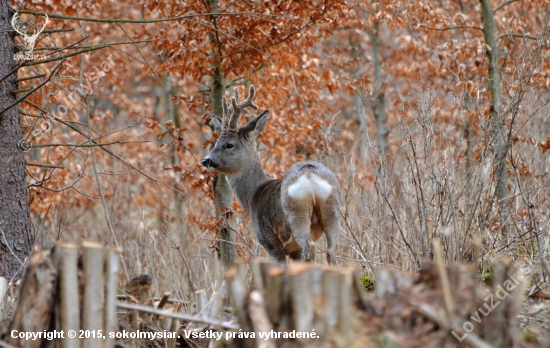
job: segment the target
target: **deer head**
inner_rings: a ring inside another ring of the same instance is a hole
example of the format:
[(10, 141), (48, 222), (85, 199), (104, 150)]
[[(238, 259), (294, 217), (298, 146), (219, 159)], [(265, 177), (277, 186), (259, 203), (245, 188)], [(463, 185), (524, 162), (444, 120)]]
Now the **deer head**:
[(231, 176), (239, 172), (246, 171), (254, 163), (257, 158), (255, 139), (262, 132), (269, 117), (269, 112), (266, 110), (242, 127), (238, 128), (238, 120), (243, 112), (247, 112), (246, 108), (249, 107), (257, 110), (258, 108), (253, 102), (255, 91), (254, 86), (250, 86), (248, 97), (243, 102), (239, 102), (239, 98), (238, 89), (235, 89), (235, 97), (231, 98), (231, 105), (227, 104), (227, 99), (223, 96), (222, 103), (223, 114), (221, 118), (212, 114), (212, 122), (215, 129), (220, 136), (211, 153), (203, 159), (202, 164), (209, 170), (214, 170), (227, 175)]
[(43, 25), (39, 30), (35, 30), (32, 35), (27, 35), (28, 27), (23, 27), (19, 21), (19, 14), (15, 13), (11, 21), (12, 26), (16, 32), (22, 36), (27, 52), (31, 53), (34, 48), (37, 39), (40, 34), (45, 28), (50, 18), (45, 13), (45, 21)]

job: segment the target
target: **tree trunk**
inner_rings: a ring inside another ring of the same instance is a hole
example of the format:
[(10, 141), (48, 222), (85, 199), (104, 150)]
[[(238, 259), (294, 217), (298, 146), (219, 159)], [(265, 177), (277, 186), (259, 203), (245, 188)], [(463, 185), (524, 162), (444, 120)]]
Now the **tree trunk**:
[[(366, 116), (363, 98), (367, 95), (361, 87), (362, 86), (356, 85), (353, 97), (353, 102), (356, 119), (358, 126), (359, 131), (350, 152), (354, 152), (358, 149), (357, 151), (361, 166), (367, 166), (368, 146), (368, 129), (366, 120)], [(352, 78), (360, 78), (358, 72), (353, 72)]]
[[(220, 249), (219, 255), (221, 260), (222, 266), (225, 270), (235, 265), (236, 255), (234, 225), (235, 227), (234, 218), (232, 212), (233, 192), (224, 174), (219, 173), (213, 184), (215, 205), (218, 216), (225, 218), (225, 222), (219, 229)], [(221, 69), (221, 49), (219, 41), (213, 33), (210, 38), (214, 44), (214, 48), (213, 53), (215, 57), (213, 65), (213, 73), (210, 101), (212, 112), (221, 117), (223, 113), (222, 106), (222, 98), (225, 92), (225, 88), (223, 76)], [(210, 0), (213, 15), (218, 12), (218, 0)], [(216, 16), (212, 16), (212, 21), (215, 28), (216, 26)]]
[(466, 124), (465, 134), (466, 140), (466, 197), (468, 206), (471, 206), (473, 198), (472, 199), (473, 183), (473, 179), (472, 179), (474, 167), (474, 161), (473, 154), (474, 144), (473, 121), (469, 117), (469, 115), (473, 107), (472, 102), (472, 96), (468, 93), (466, 93), (465, 98), (465, 103), (466, 109), (468, 114), (468, 120)]
[[(9, 279), (17, 274), (17, 279), (21, 276), (23, 263), (30, 254), (32, 249), (31, 220), (28, 206), (24, 155), (18, 145), (22, 140), (22, 131), (19, 113), (19, 105), (17, 104), (0, 115), (0, 275)], [(15, 51), (10, 21), (12, 15), (8, 0), (0, 0), (0, 27), (4, 28), (0, 33), (0, 81), (0, 107), (1, 111), (16, 101), (17, 95), (13, 92), (18, 89), (17, 73), (10, 74), (16, 66), (13, 58)]]
[(381, 157), (385, 158), (387, 143), (388, 132), (387, 125), (387, 116), (385, 112), (385, 97), (382, 88), (381, 54), (379, 27), (376, 23), (372, 26), (373, 32), (370, 37), (373, 48), (374, 72), (375, 81), (374, 86), (374, 97), (373, 110), (376, 121), (377, 131), (376, 143)]
[(490, 113), (492, 130), (494, 139), (495, 159), (495, 179), (496, 185), (495, 192), (498, 202), (500, 210), (500, 218), (502, 229), (504, 236), (508, 234), (510, 220), (509, 197), (507, 182), (508, 180), (506, 159), (507, 149), (507, 144), (502, 116), (502, 105), (503, 101), (502, 92), (500, 69), (498, 65), (498, 48), (494, 34), (496, 27), (493, 10), (489, 0), (480, 0), (483, 25), (483, 30), (486, 47), (486, 55), (488, 66), (488, 80), (491, 98)]

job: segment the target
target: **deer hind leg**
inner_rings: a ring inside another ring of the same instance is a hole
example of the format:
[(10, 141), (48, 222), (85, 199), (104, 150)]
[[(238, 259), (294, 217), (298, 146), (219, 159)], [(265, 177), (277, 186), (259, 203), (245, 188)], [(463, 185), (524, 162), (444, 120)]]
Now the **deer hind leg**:
[(300, 249), (301, 250), (296, 250), (290, 253), (289, 254), (290, 259), (295, 260), (302, 260), (302, 250)]
[(321, 222), (326, 239), (327, 264), (336, 264), (335, 248), (337, 243), (340, 227), (339, 221), (340, 219), (338, 205), (330, 204), (324, 204), (321, 208)]
[(301, 249), (301, 253), (295, 253), (290, 257), (294, 259), (299, 255), (303, 261), (313, 261), (313, 253), (314, 249), (312, 247), (313, 242), (310, 233), (310, 225), (311, 227), (310, 215), (305, 209), (300, 211), (295, 211), (289, 219), (289, 223), (294, 239)]

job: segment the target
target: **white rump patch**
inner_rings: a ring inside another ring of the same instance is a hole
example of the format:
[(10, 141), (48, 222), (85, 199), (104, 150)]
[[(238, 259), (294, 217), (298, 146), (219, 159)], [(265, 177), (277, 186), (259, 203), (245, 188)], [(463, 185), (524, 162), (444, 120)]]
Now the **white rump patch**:
[(301, 175), (293, 184), (289, 186), (288, 191), (289, 196), (297, 200), (302, 200), (311, 197), (315, 203), (315, 201), (318, 196), (323, 202), (329, 197), (332, 191), (333, 187), (325, 180), (313, 173), (310, 173)]

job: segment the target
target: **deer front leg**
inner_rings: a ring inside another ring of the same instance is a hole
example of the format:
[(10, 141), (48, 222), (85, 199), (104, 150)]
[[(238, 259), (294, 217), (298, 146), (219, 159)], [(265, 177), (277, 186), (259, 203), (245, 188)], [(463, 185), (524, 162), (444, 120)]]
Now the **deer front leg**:
[(270, 227), (260, 225), (260, 226), (254, 228), (256, 234), (260, 243), (266, 250), (270, 256), (274, 259), (280, 264), (284, 265), (286, 262), (286, 256), (285, 252), (274, 231)]

